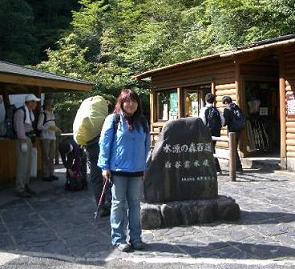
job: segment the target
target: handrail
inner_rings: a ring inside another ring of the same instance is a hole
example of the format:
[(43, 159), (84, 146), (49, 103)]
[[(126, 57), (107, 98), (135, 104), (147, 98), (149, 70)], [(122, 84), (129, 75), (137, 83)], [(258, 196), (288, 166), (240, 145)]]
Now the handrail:
[(236, 181), (236, 153), (237, 155), (236, 146), (236, 133), (234, 132), (229, 132), (229, 136), (226, 138), (222, 137), (218, 137), (212, 136), (212, 140), (215, 141), (228, 142), (229, 144), (229, 154), (228, 158), (229, 162), (229, 175), (231, 179), (231, 181)]

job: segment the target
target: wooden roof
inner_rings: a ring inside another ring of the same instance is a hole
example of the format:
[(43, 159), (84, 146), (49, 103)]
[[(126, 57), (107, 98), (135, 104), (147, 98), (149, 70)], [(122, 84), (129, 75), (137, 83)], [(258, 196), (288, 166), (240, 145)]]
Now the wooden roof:
[(42, 89), (42, 92), (63, 91), (71, 90), (76, 91), (88, 91), (93, 88), (94, 84), (89, 82), (77, 79), (74, 79), (62, 76), (56, 75), (52, 73), (40, 71), (18, 65), (4, 61), (0, 61), (0, 91), (4, 89), (9, 89), (9, 93), (22, 93), (30, 91), (30, 87)]
[(230, 57), (241, 55), (251, 52), (269, 49), (273, 48), (286, 46), (295, 43), (295, 34), (283, 36), (277, 38), (269, 39), (258, 42), (247, 46), (236, 48), (232, 50), (219, 53), (202, 57), (196, 58), (189, 60), (170, 65), (150, 70), (135, 76), (133, 78), (137, 80), (141, 80), (152, 76), (157, 73), (167, 70), (178, 68), (178, 67), (195, 63), (208, 61), (214, 59)]

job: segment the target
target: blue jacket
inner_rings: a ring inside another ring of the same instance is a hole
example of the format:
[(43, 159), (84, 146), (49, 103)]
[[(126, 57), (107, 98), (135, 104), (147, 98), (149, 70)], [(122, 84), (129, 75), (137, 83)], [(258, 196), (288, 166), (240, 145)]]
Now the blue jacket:
[(99, 143), (100, 147), (100, 150), (98, 162), (98, 166), (103, 170), (107, 170), (125, 172), (145, 172), (147, 156), (150, 149), (150, 135), (144, 131), (143, 127), (140, 124), (140, 128), (129, 131), (127, 123), (123, 118), (122, 113), (120, 116), (120, 120), (117, 127), (117, 132), (115, 129), (115, 114), (107, 115), (102, 129)]

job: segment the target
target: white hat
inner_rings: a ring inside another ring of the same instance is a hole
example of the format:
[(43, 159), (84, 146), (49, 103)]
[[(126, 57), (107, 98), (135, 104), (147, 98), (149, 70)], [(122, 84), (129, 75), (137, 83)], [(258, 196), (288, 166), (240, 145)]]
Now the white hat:
[(37, 101), (36, 102), (41, 100), (38, 98), (33, 94), (30, 94), (25, 97), (25, 102), (33, 101)]

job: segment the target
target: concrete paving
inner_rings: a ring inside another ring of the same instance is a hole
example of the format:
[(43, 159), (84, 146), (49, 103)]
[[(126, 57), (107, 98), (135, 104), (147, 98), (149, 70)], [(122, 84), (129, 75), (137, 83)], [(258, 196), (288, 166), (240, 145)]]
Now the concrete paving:
[[(231, 182), (227, 174), (218, 177), (219, 187), (219, 194), (230, 196), (236, 200), (241, 209), (241, 218), (238, 222), (226, 223), (218, 222), (186, 227), (178, 227), (155, 230), (144, 230), (143, 239), (148, 245), (147, 250), (128, 253), (121, 253), (111, 247), (109, 221), (107, 217), (93, 221), (93, 214), (95, 205), (91, 190), (76, 192), (67, 192), (63, 191), (64, 177), (64, 169), (59, 167), (56, 171), (61, 180), (53, 182), (34, 181), (32, 187), (39, 192), (36, 197), (25, 199), (15, 197), (13, 189), (8, 189), (0, 191), (0, 268), (18, 268), (8, 265), (13, 261), (21, 261), (27, 257), (40, 257), (65, 263), (69, 262), (99, 265), (108, 264), (112, 265), (124, 262), (162, 264), (164, 268), (177, 268), (175, 264), (187, 264), (194, 265), (198, 268), (251, 268), (247, 266), (259, 266), (254, 268), (295, 268), (295, 173), (288, 173), (272, 170), (268, 168), (247, 169), (243, 174), (237, 174), (237, 182)], [(113, 266), (105, 268), (118, 268)]]

